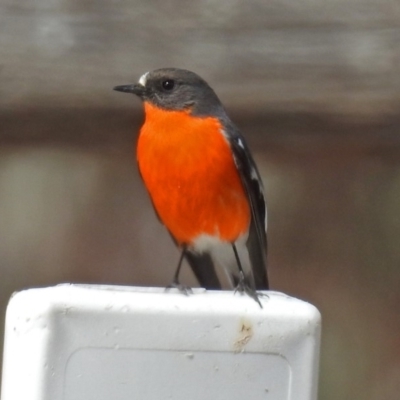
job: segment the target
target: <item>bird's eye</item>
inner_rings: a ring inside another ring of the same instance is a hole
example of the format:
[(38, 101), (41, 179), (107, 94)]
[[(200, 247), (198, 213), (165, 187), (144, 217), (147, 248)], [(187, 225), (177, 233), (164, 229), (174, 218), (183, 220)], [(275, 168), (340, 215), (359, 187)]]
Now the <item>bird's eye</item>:
[(175, 85), (175, 84), (174, 80), (170, 79), (169, 79), (162, 81), (162, 86), (165, 90), (169, 91), (173, 89)]

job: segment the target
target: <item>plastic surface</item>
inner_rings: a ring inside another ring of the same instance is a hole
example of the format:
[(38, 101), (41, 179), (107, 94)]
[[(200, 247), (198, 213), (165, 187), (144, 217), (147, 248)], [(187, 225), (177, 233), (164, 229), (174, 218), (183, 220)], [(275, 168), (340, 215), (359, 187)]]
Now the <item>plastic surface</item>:
[(268, 292), (268, 296), (262, 297), (262, 309), (250, 298), (237, 293), (197, 290), (188, 297), (174, 291), (166, 292), (162, 289), (106, 286), (60, 285), (55, 287), (22, 291), (12, 296), (7, 311), (3, 369), (2, 400), (163, 400), (245, 399), (258, 400), (316, 400), (320, 334), (320, 314), (314, 306), (277, 292)]

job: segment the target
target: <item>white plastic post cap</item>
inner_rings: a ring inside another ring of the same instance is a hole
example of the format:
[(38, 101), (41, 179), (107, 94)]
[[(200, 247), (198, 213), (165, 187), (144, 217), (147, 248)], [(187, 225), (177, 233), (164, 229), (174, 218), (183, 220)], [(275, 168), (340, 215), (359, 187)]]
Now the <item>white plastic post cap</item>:
[(2, 400), (160, 400), (248, 399), (255, 400), (315, 400), (317, 395), (318, 368), (320, 337), (320, 314), (314, 306), (281, 293), (271, 292), (261, 298), (263, 309), (248, 296), (226, 291), (207, 291), (195, 288), (193, 294), (186, 296), (174, 291), (166, 292), (162, 289), (129, 287), (66, 285), (47, 288), (25, 290), (14, 295), (10, 301), (7, 311), (3, 367)]

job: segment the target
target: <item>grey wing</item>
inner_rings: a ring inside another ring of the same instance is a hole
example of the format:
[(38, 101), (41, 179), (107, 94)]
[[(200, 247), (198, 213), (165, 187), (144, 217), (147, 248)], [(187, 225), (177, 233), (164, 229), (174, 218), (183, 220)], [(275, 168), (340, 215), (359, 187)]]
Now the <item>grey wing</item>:
[(265, 290), (269, 289), (269, 285), (267, 273), (267, 246), (266, 223), (266, 207), (262, 181), (256, 165), (244, 139), (238, 129), (229, 121), (229, 125), (227, 126), (228, 136), (234, 156), (235, 163), (238, 169), (242, 182), (247, 194), (251, 210), (251, 220), (248, 239), (246, 245), (248, 250), (254, 278), (255, 284), (257, 290)]

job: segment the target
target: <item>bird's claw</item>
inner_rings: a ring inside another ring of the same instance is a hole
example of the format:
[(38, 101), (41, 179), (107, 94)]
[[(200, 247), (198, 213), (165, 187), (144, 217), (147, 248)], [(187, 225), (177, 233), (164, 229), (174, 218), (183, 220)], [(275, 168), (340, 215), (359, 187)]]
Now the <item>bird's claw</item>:
[(191, 287), (182, 284), (178, 281), (174, 281), (164, 289), (167, 291), (171, 289), (175, 289), (179, 290), (179, 292), (187, 296), (193, 293)]
[(239, 281), (235, 289), (234, 288), (234, 293), (238, 292), (242, 294), (244, 293), (256, 301), (260, 308), (264, 308), (263, 307), (260, 301), (259, 297), (268, 297), (268, 295), (264, 293), (260, 293), (246, 283), (244, 276), (242, 272), (240, 272), (239, 279)]

